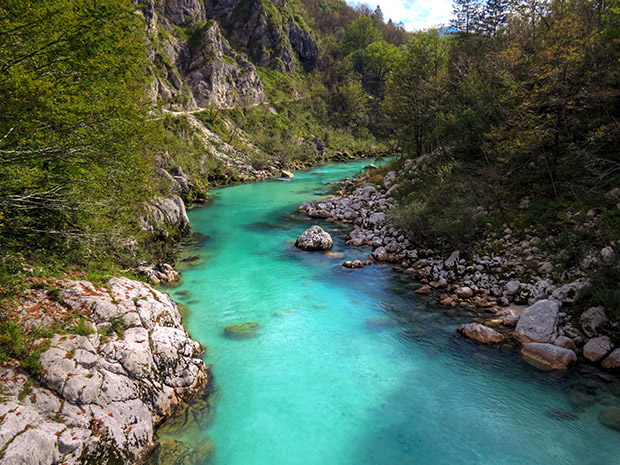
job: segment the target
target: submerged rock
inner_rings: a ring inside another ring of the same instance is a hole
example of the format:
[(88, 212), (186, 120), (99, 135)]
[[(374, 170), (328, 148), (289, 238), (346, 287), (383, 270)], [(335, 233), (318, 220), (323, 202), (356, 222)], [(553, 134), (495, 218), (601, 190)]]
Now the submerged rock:
[(287, 308), (289, 309), (280, 310), (273, 313), (274, 316), (279, 317), (285, 317), (297, 314), (298, 310), (295, 308)]
[(211, 439), (206, 439), (196, 445), (190, 446), (187, 442), (166, 438), (162, 438), (159, 442), (157, 447), (152, 456), (150, 462), (153, 465), (174, 465), (206, 463), (213, 455), (215, 450), (215, 442)]
[(226, 327), (224, 330), (226, 336), (233, 339), (243, 339), (252, 338), (258, 336), (257, 330), (260, 326), (260, 324), (256, 322), (247, 322), (245, 323), (239, 324)]
[(539, 369), (546, 370), (567, 370), (576, 364), (577, 360), (576, 354), (572, 350), (566, 349), (552, 344), (535, 342), (533, 343), (527, 343), (523, 345), (521, 353), (526, 362)]
[(608, 409), (601, 411), (599, 415), (599, 419), (600, 423), (609, 428), (620, 431), (620, 409), (616, 408)]
[(515, 339), (523, 344), (535, 342), (544, 343), (552, 343), (557, 336), (557, 332), (559, 319), (559, 307), (557, 303), (549, 300), (542, 300), (525, 309), (517, 324), (514, 335)]
[(496, 344), (501, 342), (504, 340), (504, 336), (500, 333), (486, 326), (479, 323), (462, 324), (457, 330), (461, 334), (466, 337), (477, 341), (478, 342), (486, 344)]
[(311, 251), (330, 250), (333, 246), (333, 241), (330, 235), (319, 226), (314, 225), (299, 236), (296, 241), (295, 246), (303, 250)]
[(344, 255), (344, 253), (331, 251), (327, 251), (325, 255), (331, 258), (342, 258)]

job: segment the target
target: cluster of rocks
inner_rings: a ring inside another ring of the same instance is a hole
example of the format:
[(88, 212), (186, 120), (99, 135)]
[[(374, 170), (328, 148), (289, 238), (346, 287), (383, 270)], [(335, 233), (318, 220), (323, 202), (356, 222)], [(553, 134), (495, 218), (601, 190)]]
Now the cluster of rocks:
[(167, 152), (160, 156), (158, 163), (160, 165), (157, 171), (158, 176), (167, 180), (170, 184), (170, 190), (173, 195), (181, 196), (184, 201), (192, 201), (204, 199), (204, 194), (199, 188), (196, 182), (192, 177), (185, 173), (183, 169), (177, 165), (170, 167), (167, 166), (171, 158)]
[[(539, 247), (541, 239), (531, 235), (522, 240), (513, 237), (511, 229), (505, 229), (503, 236), (492, 235), (484, 239), (488, 249), (500, 252), (481, 255), (476, 253), (466, 259), (458, 249), (446, 257), (432, 250), (417, 247), (404, 232), (389, 223), (390, 210), (395, 204), (392, 194), (399, 187), (398, 182), (402, 175), (417, 168), (421, 160), (406, 160), (401, 172), (388, 171), (381, 186), (361, 180), (356, 183), (348, 181), (336, 196), (315, 202), (306, 201), (299, 206), (298, 211), (312, 218), (353, 224), (353, 229), (347, 237), (349, 245), (373, 247), (368, 261), (376, 263), (394, 263), (397, 269), (410, 274), (422, 283), (416, 293), (436, 296), (442, 306), (470, 308), (482, 316), (476, 322), (459, 328), (461, 334), (487, 344), (497, 344), (512, 336), (523, 345), (522, 353), (525, 359), (540, 368), (565, 369), (573, 366), (577, 359), (577, 354), (608, 369), (618, 368), (617, 360), (620, 356), (620, 349), (612, 352), (611, 339), (597, 332), (603, 330), (607, 321), (603, 309), (591, 309), (584, 313), (580, 322), (574, 322), (566, 310), (576, 299), (580, 290), (588, 285), (587, 279), (573, 275), (574, 279), (563, 284), (555, 271), (550, 255)], [(546, 338), (526, 337), (539, 325), (546, 329), (548, 324), (553, 327)], [(521, 303), (530, 305), (523, 317), (519, 316)], [(590, 331), (592, 317), (598, 322), (596, 331)], [(361, 267), (361, 261), (353, 266), (353, 262), (345, 262), (348, 267)], [(616, 254), (604, 249), (601, 254)], [(498, 331), (488, 326), (495, 326), (503, 332)], [(533, 327), (526, 331), (526, 325)], [(371, 172), (376, 168), (369, 166)]]
[(170, 264), (164, 263), (155, 265), (149, 264), (142, 264), (138, 266), (136, 270), (144, 276), (152, 285), (167, 284), (180, 280), (180, 273), (175, 270)]
[(141, 220), (143, 230), (149, 232), (155, 237), (161, 237), (166, 240), (172, 240), (184, 236), (189, 230), (190, 225), (184, 202), (178, 195), (172, 195), (167, 198), (156, 198), (150, 204), (146, 206), (146, 215)]
[(3, 393), (0, 408), (0, 464), (37, 464), (118, 463), (142, 463), (157, 443), (155, 428), (189, 398), (207, 388), (209, 380), (208, 368), (199, 356), (202, 347), (191, 339), (183, 327), (178, 309), (168, 296), (143, 283), (124, 278), (112, 278), (104, 287), (97, 287), (86, 281), (56, 281), (51, 289), (42, 283), (24, 294), (18, 307), (19, 320), (25, 328), (52, 328), (61, 322), (66, 332), (34, 343), (46, 348), (39, 357), (40, 371), (34, 377), (15, 364), (5, 364), (0, 370), (0, 387)]

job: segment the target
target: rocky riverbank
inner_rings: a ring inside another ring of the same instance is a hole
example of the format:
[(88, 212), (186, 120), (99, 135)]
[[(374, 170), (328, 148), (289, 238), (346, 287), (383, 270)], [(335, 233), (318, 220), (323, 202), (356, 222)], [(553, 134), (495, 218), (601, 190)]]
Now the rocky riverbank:
[[(446, 254), (420, 247), (407, 237), (407, 233), (390, 224), (390, 215), (395, 203), (393, 194), (399, 187), (399, 179), (407, 172), (417, 169), (422, 160), (406, 160), (401, 170), (387, 172), (378, 184), (369, 182), (367, 175), (356, 181), (347, 181), (336, 195), (328, 199), (302, 203), (297, 211), (312, 218), (349, 223), (354, 227), (347, 237), (349, 245), (373, 247), (368, 262), (358, 262), (355, 267), (362, 267), (372, 263), (390, 263), (420, 283), (417, 293), (435, 298), (440, 305), (465, 308), (478, 313), (474, 325), (460, 328), (461, 334), (484, 343), (496, 344), (513, 339), (523, 345), (523, 357), (538, 368), (551, 369), (566, 369), (575, 365), (578, 354), (581, 360), (612, 370), (620, 368), (620, 348), (615, 349), (610, 335), (617, 325), (609, 321), (603, 307), (592, 307), (575, 320), (569, 311), (580, 291), (588, 285), (584, 269), (570, 269), (558, 274), (551, 255), (540, 247), (543, 239), (532, 233), (518, 239), (508, 227), (500, 234), (492, 234), (480, 239), (477, 250), (486, 252), (464, 253), (458, 250)], [(588, 265), (603, 263), (616, 253), (609, 246), (587, 256)], [(352, 262), (346, 261), (343, 266), (352, 267)]]
[(26, 371), (17, 364), (4, 365), (0, 370), (2, 401), (0, 405), (0, 464), (142, 463), (157, 443), (156, 426), (173, 415), (191, 396), (208, 389), (210, 377), (208, 368), (199, 356), (202, 351), (200, 344), (192, 340), (183, 327), (178, 307), (168, 296), (143, 283), (124, 278), (113, 278), (101, 287), (86, 281), (61, 280), (55, 281), (38, 280), (21, 297), (13, 319), (30, 333), (36, 330), (39, 337), (29, 343), (38, 358)]

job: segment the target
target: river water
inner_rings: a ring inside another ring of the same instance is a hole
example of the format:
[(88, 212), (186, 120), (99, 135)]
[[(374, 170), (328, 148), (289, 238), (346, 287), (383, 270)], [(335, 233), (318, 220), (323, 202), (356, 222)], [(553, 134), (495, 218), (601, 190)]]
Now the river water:
[[(294, 213), (300, 202), (325, 196), (328, 182), (357, 174), (367, 160), (346, 164), (330, 164), (312, 171), (296, 173), (291, 181), (273, 180), (219, 189), (208, 206), (190, 210), (191, 227), (209, 238), (184, 250), (186, 255), (200, 254), (200, 261), (183, 271), (184, 283), (169, 293), (190, 308), (184, 322), (193, 337), (207, 347), (206, 362), (211, 364), (216, 387), (209, 400), (215, 410), (199, 435), (213, 438), (216, 452), (208, 463), (219, 465), (311, 465), (508, 464), (620, 464), (620, 433), (602, 426), (597, 419), (602, 408), (620, 407), (617, 387), (577, 373), (542, 373), (523, 363), (515, 347), (488, 348), (463, 339), (454, 332), (460, 323), (471, 321), (471, 316), (434, 306), (413, 293), (416, 284), (386, 266), (371, 266), (359, 271), (341, 268), (341, 261), (367, 257), (370, 250), (345, 246), (346, 226), (308, 219)], [(322, 224), (333, 236), (335, 254), (299, 251), (293, 246), (297, 236), (312, 224)], [(228, 339), (224, 327), (247, 322), (260, 323), (256, 338)]]

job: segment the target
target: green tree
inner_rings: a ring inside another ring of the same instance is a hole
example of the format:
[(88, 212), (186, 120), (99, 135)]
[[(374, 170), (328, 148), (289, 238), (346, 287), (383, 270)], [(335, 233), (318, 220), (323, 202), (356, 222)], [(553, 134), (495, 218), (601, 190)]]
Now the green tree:
[(482, 11), (482, 7), (479, 0), (453, 0), (453, 18), (450, 22), (450, 26), (462, 35), (466, 36), (477, 31)]
[(387, 79), (389, 74), (396, 64), (400, 56), (400, 49), (394, 45), (390, 44), (385, 41), (378, 41), (370, 44), (356, 56), (357, 66), (361, 73), (365, 87), (374, 95), (382, 96)]
[(437, 148), (440, 143), (440, 135), (446, 109), (446, 102), (448, 79), (449, 49), (449, 39), (436, 30), (417, 33), (406, 47), (400, 59), (391, 74), (388, 84), (383, 108), (397, 130), (399, 139), (404, 150), (409, 153), (419, 155)]
[(373, 19), (373, 18), (363, 15), (354, 20), (346, 29), (343, 44), (343, 49), (345, 54), (349, 54), (359, 50), (362, 50), (370, 44), (377, 41), (381, 40), (382, 36)]
[(353, 80), (350, 80), (335, 88), (331, 97), (331, 102), (332, 118), (341, 126), (355, 132), (359, 132), (365, 129), (368, 124), (369, 118), (369, 97), (362, 87), (360, 83)]
[(143, 97), (145, 93), (146, 57), (143, 37), (144, 26), (129, 0), (41, 0), (34, 2), (7, 0), (0, 8), (0, 109), (0, 210), (4, 218), (0, 226), (0, 237), (4, 244), (3, 255), (18, 250), (34, 259), (51, 255), (63, 260), (77, 262), (89, 254), (91, 259), (104, 249), (104, 257), (112, 256), (124, 247), (130, 232), (138, 230), (137, 215), (140, 201), (148, 196), (146, 179), (152, 170), (145, 134)]

